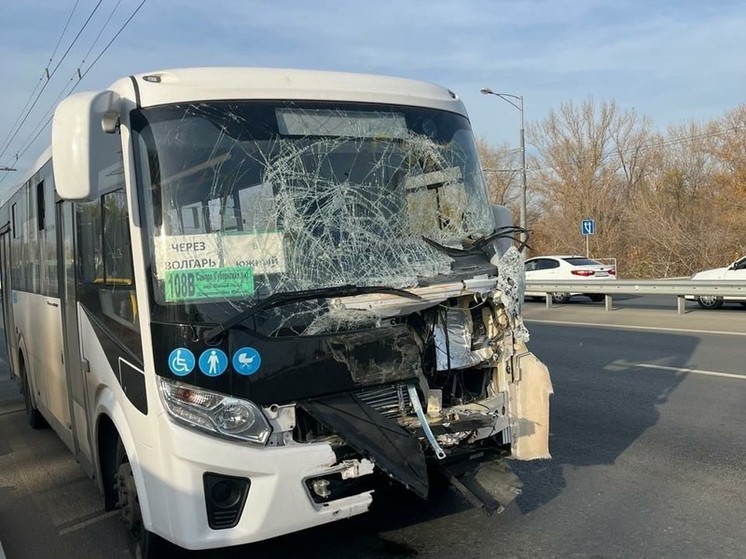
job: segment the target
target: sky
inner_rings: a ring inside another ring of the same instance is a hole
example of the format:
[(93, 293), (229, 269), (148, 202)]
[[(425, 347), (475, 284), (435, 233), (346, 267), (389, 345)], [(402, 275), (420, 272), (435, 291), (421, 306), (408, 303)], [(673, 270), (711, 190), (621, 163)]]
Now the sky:
[(321, 69), (393, 75), (442, 84), (457, 93), (466, 105), (476, 135), (493, 144), (519, 145), (520, 112), (498, 97), (481, 95), (480, 87), (523, 97), (525, 123), (538, 123), (565, 102), (616, 101), (621, 110), (633, 109), (663, 132), (668, 126), (718, 118), (746, 101), (746, 2), (721, 0), (346, 0), (146, 0), (140, 8), (141, 0), (16, 0), (1, 3), (0, 19), (0, 167), (18, 168), (17, 172), (0, 172), (0, 197), (7, 192), (50, 143), (51, 133), (47, 122), (57, 101), (74, 87), (76, 92), (104, 89), (119, 77), (141, 72), (193, 66), (252, 66)]

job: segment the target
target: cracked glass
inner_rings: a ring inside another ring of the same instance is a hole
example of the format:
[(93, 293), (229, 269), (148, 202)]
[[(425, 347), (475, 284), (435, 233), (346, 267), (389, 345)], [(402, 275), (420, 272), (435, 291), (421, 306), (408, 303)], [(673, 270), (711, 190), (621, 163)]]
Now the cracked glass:
[[(161, 306), (224, 303), (233, 308), (275, 294), (346, 285), (412, 288), (424, 278), (442, 278), (451, 272), (453, 259), (423, 240), (423, 236), (444, 246), (461, 247), (465, 237), (490, 234), (493, 224), (469, 122), (463, 115), (425, 108), (353, 103), (224, 101), (176, 104), (138, 110), (132, 112), (139, 185), (147, 232), (147, 253), (155, 303)], [(339, 316), (350, 323), (375, 323), (375, 316)], [(338, 328), (312, 317), (314, 332)]]

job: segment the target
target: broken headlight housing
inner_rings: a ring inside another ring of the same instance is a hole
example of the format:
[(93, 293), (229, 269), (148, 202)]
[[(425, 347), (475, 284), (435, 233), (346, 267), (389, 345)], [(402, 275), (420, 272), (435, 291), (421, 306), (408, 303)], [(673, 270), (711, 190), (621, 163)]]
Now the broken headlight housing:
[(159, 392), (169, 414), (175, 420), (190, 427), (223, 437), (253, 443), (259, 445), (265, 445), (271, 433), (271, 427), (259, 407), (250, 401), (198, 388), (193, 386), (159, 377)]

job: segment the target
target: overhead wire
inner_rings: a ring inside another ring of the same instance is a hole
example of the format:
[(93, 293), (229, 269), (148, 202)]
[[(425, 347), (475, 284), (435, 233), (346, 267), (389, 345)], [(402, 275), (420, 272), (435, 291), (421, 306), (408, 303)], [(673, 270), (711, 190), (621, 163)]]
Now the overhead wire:
[[(84, 71), (79, 67), (62, 90), (62, 91), (53, 105), (45, 114), (48, 118), (33, 136), (26, 141), (22, 150), (16, 155), (16, 159), (20, 158), (34, 143), (39, 136), (46, 128), (52, 120), (53, 116), (48, 116), (51, 111), (56, 105), (60, 97), (69, 95), (75, 90), (82, 80), (90, 71), (111, 46), (147, 1), (148, 0), (142, 0), (139, 4), (127, 19)], [(98, 35), (89, 49), (81, 63), (82, 66), (95, 45), (98, 41), (106, 25), (107, 25), (121, 1), (119, 0), (107, 19)], [(78, 81), (73, 84), (69, 91), (65, 91), (69, 84), (74, 78), (77, 73)], [(2, 184), (8, 175), (6, 174), (0, 177), (0, 184)], [(94, 9), (95, 12), (102, 0), (100, 0)], [(40, 124), (44, 121), (44, 117), (41, 118)], [(90, 15), (85, 25), (90, 21)], [(80, 36), (80, 31), (75, 39)]]
[(49, 67), (53, 60), (59, 46), (72, 18), (78, 6), (79, 0), (76, 1), (69, 15), (50, 57), (46, 67), (26, 101), (13, 124), (8, 131), (7, 135), (0, 146), (3, 148), (0, 157), (1, 157), (11, 140), (8, 139), (22, 117), (38, 88), (45, 78), (49, 78)]
[(51, 72), (50, 76), (55, 74), (57, 70), (60, 66), (85, 29), (88, 25), (93, 17), (100, 6), (103, 0), (99, 0), (78, 32), (55, 67)]
[[(18, 151), (19, 158), (30, 148), (41, 133), (48, 125), (51, 120), (50, 115), (61, 99), (71, 94), (78, 84), (73, 82), (77, 76), (79, 82), (82, 78), (81, 69), (85, 64), (88, 57), (97, 43), (108, 25), (122, 0), (118, 0), (114, 6), (76, 69), (68, 80), (63, 86), (59, 93), (42, 117), (38, 121), (25, 141), (21, 143), (21, 147)], [(74, 85), (70, 88), (71, 83)]]
[(75, 12), (78, 6), (79, 0), (76, 0), (72, 10), (65, 24), (51, 55), (47, 64), (46, 71), (51, 64), (64, 35)]
[(135, 16), (147, 1), (148, 0), (142, 0), (138, 6), (120, 28), (117, 32), (107, 44), (82, 75), (81, 79), (84, 77), (103, 55), (108, 49), (111, 45)]
[[(20, 123), (2, 151), (0, 151), (0, 159), (3, 156), (25, 123), (54, 75), (71, 50), (101, 4), (103, 0), (99, 0), (91, 12), (85, 22), (72, 41), (52, 71), (48, 72), (48, 66), (46, 70), (47, 79), (44, 83), (41, 89), (37, 94), (33, 102), (22, 119)], [(21, 155), (17, 154), (16, 161)]]

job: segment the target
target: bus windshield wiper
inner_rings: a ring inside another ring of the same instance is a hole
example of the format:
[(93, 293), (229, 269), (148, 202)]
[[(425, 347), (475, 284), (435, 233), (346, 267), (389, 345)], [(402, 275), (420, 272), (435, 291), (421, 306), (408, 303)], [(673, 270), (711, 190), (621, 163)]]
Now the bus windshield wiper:
[(490, 234), (474, 239), (467, 238), (464, 243), (469, 245), (466, 250), (468, 252), (472, 251), (476, 249), (481, 249), (493, 241), (500, 238), (507, 238), (520, 243), (517, 251), (521, 252), (524, 247), (532, 248), (526, 244), (526, 241), (521, 241), (516, 235), (523, 233), (529, 234), (529, 231), (519, 226), (510, 225), (497, 228)]
[(493, 241), (500, 238), (507, 238), (520, 243), (518, 248), (519, 252), (525, 247), (532, 248), (524, 241), (520, 241), (516, 235), (527, 231), (520, 227), (511, 225), (498, 228), (491, 233), (478, 238), (474, 239), (468, 237), (462, 241), (466, 248), (449, 247), (427, 237), (422, 236), (423, 241), (445, 254), (453, 258), (471, 255), (480, 250)]
[(420, 237), (429, 245), (433, 247), (439, 251), (453, 258), (461, 256), (465, 256), (471, 254), (471, 251), (459, 248), (446, 246), (436, 241), (425, 236)]
[(518, 243), (518, 252), (523, 251), (524, 247), (531, 248), (525, 241), (521, 241), (516, 235), (523, 233), (528, 233), (528, 231), (516, 225), (507, 225), (503, 227), (499, 227), (487, 235), (473, 239), (467, 236), (462, 242), (465, 248), (450, 247), (440, 243), (423, 235), (421, 239), (431, 246), (444, 254), (453, 258), (457, 258), (460, 256), (469, 256), (481, 250), (494, 240), (506, 238)]
[(344, 285), (334, 287), (288, 292), (282, 292), (273, 294), (252, 306), (244, 310), (217, 326), (204, 332), (204, 339), (207, 343), (217, 336), (262, 311), (287, 304), (322, 298), (343, 297), (377, 293), (390, 294), (418, 301), (423, 300), (420, 296), (405, 290), (386, 286), (365, 286)]

